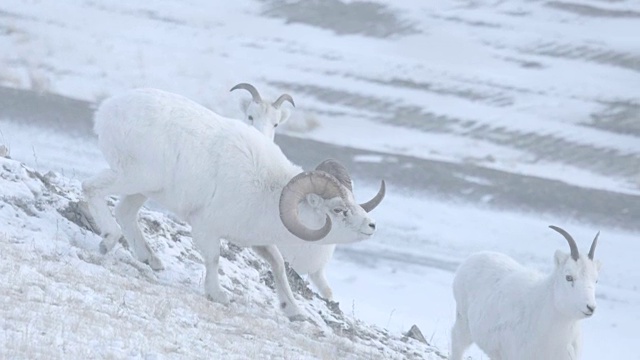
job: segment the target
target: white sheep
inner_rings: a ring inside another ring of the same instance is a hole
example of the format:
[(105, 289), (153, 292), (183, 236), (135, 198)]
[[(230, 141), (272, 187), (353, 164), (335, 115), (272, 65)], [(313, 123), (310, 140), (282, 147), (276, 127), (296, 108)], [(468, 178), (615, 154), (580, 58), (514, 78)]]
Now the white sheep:
[(545, 275), (524, 267), (506, 255), (492, 252), (483, 252), (470, 256), (458, 269), (453, 282), (453, 290), (456, 303), (456, 320), (451, 333), (451, 360), (461, 360), (466, 350), (473, 342), (493, 360), (574, 360), (580, 357), (582, 347), (579, 321), (592, 316), (596, 308), (595, 289), (601, 263), (594, 258), (598, 235), (594, 238), (588, 256), (580, 255), (574, 239), (564, 230), (558, 227), (549, 226), (564, 236), (571, 249), (570, 256), (558, 250), (555, 254), (555, 269), (551, 274)]
[(270, 139), (273, 140), (275, 135), (275, 128), (281, 124), (287, 121), (290, 115), (290, 111), (281, 107), (284, 101), (288, 101), (294, 106), (296, 106), (291, 96), (287, 94), (283, 94), (276, 99), (273, 103), (263, 100), (256, 88), (252, 85), (247, 83), (241, 83), (234, 86), (230, 91), (241, 89), (247, 90), (252, 96), (252, 101), (248, 103), (245, 109), (245, 116), (244, 121), (248, 124), (254, 127)]
[[(333, 292), (326, 279), (325, 268), (332, 257), (335, 250), (336, 244), (322, 245), (310, 243), (295, 245), (279, 245), (278, 249), (284, 258), (298, 274), (308, 274), (311, 281), (323, 297), (329, 300), (333, 300)], [(244, 120), (249, 125), (254, 127), (273, 142), (275, 135), (274, 129), (283, 121), (280, 116), (268, 116), (265, 110), (282, 103), (285, 99), (295, 106), (290, 95), (286, 94), (281, 95), (273, 105), (263, 101), (257, 89), (252, 84), (242, 83), (233, 87), (231, 91), (241, 88), (250, 92), (254, 101), (247, 107)], [(335, 176), (341, 183), (352, 191), (353, 183), (345, 167), (336, 161), (330, 159), (319, 165), (316, 170), (328, 172)], [(318, 224), (305, 224), (309, 226), (318, 226)], [(384, 197), (384, 187), (380, 195)]]
[[(300, 244), (286, 244), (278, 245), (278, 248), (283, 256), (294, 270), (301, 274), (308, 274), (311, 281), (317, 288), (321, 295), (329, 300), (333, 300), (333, 292), (327, 281), (325, 274), (325, 267), (331, 259), (335, 250), (336, 244), (332, 244), (322, 245), (314, 243), (302, 243)], [(329, 159), (324, 161), (316, 167), (316, 171), (323, 171), (332, 175), (345, 187), (353, 194), (353, 183), (347, 170), (342, 164), (333, 159)], [(384, 180), (377, 195), (367, 203), (360, 204), (363, 209), (368, 212), (375, 208), (385, 195), (386, 189)], [(316, 227), (321, 225), (318, 221), (318, 217), (306, 219), (300, 218), (307, 226)]]
[[(137, 221), (137, 213), (147, 198), (151, 198), (191, 224), (194, 243), (204, 258), (206, 273), (204, 285), (206, 296), (215, 302), (228, 303), (228, 296), (219, 284), (218, 271), (221, 237), (242, 246), (251, 246), (272, 265), (280, 307), (291, 320), (304, 318), (295, 302), (285, 274), (284, 263), (276, 245), (315, 241), (322, 244), (355, 242), (369, 238), (375, 231), (375, 223), (354, 199), (351, 192), (333, 176), (323, 171), (304, 171), (284, 157), (279, 147), (254, 129), (239, 121), (222, 117), (184, 97), (154, 89), (137, 89), (105, 100), (96, 111), (94, 129), (98, 136), (99, 146), (110, 168), (83, 182), (83, 191), (91, 212), (102, 233), (101, 250), (105, 252), (113, 249), (122, 233), (139, 261), (148, 262), (153, 269), (162, 269), (162, 263), (150, 249)], [(105, 200), (107, 195), (120, 195), (113, 220)], [(318, 228), (310, 228), (301, 223), (300, 218), (322, 219)]]

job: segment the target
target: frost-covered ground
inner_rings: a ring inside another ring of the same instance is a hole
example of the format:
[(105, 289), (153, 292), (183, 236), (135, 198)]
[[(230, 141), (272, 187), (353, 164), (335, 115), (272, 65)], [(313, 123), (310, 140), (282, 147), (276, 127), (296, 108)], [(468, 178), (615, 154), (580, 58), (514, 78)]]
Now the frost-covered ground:
[(292, 323), (279, 312), (267, 265), (250, 251), (225, 244), (221, 263), (223, 287), (233, 294), (232, 305), (224, 306), (209, 302), (202, 294), (203, 265), (201, 257), (192, 247), (188, 227), (159, 213), (144, 211), (141, 216), (144, 231), (151, 240), (151, 246), (160, 256), (167, 269), (156, 272), (136, 260), (122, 246), (103, 257), (98, 251), (99, 237), (81, 225), (88, 224), (79, 204), (79, 183), (53, 173), (44, 175), (16, 161), (0, 158), (0, 252), (2, 259), (0, 263), (0, 358), (134, 358), (151, 359), (174, 358), (263, 359), (406, 359), (433, 359), (442, 358), (431, 348), (419, 342), (358, 321), (311, 293), (303, 280), (291, 279), (299, 302), (310, 320)]
[[(636, 34), (640, 31), (640, 3), (631, 0), (537, 1), (395, 1), (391, 2), (246, 0), (220, 2), (167, 0), (150, 3), (77, 1), (6, 1), (0, 2), (0, 85), (60, 94), (93, 101), (134, 86), (154, 86), (184, 94), (226, 115), (239, 115), (239, 102), (248, 95), (227, 90), (242, 80), (255, 83), (266, 96), (290, 92), (298, 104), (285, 134), (339, 145), (342, 152), (351, 155), (350, 147), (442, 161), (466, 167), (478, 167), (562, 181), (577, 187), (601, 189), (624, 195), (632, 204), (639, 193), (640, 138), (640, 50)], [(595, 317), (584, 322), (585, 359), (638, 359), (634, 342), (640, 335), (640, 278), (635, 254), (640, 253), (637, 226), (622, 223), (617, 229), (601, 225), (616, 222), (580, 223), (580, 213), (601, 206), (597, 201), (563, 212), (550, 209), (523, 213), (519, 207), (496, 208), (489, 197), (469, 204), (447, 201), (414, 177), (401, 191), (390, 182), (388, 199), (374, 214), (381, 225), (375, 240), (340, 248), (327, 274), (343, 310), (398, 333), (416, 322), (440, 349), (446, 349), (454, 312), (450, 286), (456, 264), (473, 251), (487, 249), (503, 251), (532, 266), (548, 271), (554, 249), (566, 247), (562, 239), (545, 227), (550, 224), (564, 226), (586, 247), (598, 229), (602, 232), (598, 255), (605, 264), (599, 286), (599, 308)], [(8, 116), (0, 120), (3, 143), (11, 145), (12, 156), (42, 171), (54, 169), (77, 181), (104, 165), (93, 138), (75, 130), (82, 124), (46, 117), (47, 106), (35, 101), (33, 111), (56, 126)], [(357, 178), (357, 194), (363, 198), (375, 191), (376, 178)], [(612, 218), (620, 214), (640, 215), (637, 208), (608, 203), (615, 211), (602, 216)], [(385, 163), (379, 155), (353, 156), (355, 162)], [(462, 194), (475, 189), (466, 187), (455, 190)], [(528, 192), (526, 180), (518, 190)], [(483, 179), (469, 180), (488, 186)], [(484, 358), (476, 349), (474, 359)]]

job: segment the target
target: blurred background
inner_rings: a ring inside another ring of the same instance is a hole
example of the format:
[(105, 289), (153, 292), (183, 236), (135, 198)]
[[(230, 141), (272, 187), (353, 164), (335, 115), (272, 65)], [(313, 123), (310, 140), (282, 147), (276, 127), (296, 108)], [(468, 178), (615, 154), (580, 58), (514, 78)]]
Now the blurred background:
[[(628, 0), (533, 1), (459, 1), (241, 0), (233, 1), (167, 0), (150, 2), (5, 0), (0, 3), (0, 139), (13, 157), (43, 171), (53, 170), (80, 181), (106, 166), (91, 129), (92, 111), (101, 99), (134, 87), (154, 87), (182, 94), (226, 116), (241, 118), (248, 94), (228, 90), (241, 81), (253, 83), (265, 98), (272, 99), (289, 92), (297, 103), (290, 120), (277, 131), (276, 141), (291, 160), (309, 169), (330, 156), (345, 163), (354, 177), (357, 198), (370, 199), (382, 178), (387, 179), (387, 199), (373, 214), (379, 223), (377, 235), (368, 242), (339, 247), (327, 270), (328, 279), (343, 310), (396, 332), (417, 324), (430, 342), (446, 351), (455, 311), (450, 283), (457, 265), (475, 250), (501, 251), (541, 271), (551, 271), (553, 253), (558, 248), (567, 251), (565, 241), (546, 227), (551, 223), (568, 229), (585, 251), (597, 231), (602, 231), (597, 256), (604, 264), (598, 289), (599, 313), (584, 322), (585, 359), (640, 359), (633, 342), (640, 336), (640, 241), (640, 2)], [(475, 348), (470, 354), (476, 359), (486, 358)]]

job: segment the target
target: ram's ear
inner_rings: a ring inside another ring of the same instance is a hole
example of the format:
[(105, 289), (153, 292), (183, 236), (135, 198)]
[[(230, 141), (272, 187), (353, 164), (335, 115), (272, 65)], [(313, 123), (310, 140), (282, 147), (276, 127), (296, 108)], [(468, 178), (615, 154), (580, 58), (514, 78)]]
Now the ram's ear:
[(311, 193), (306, 196), (306, 200), (309, 206), (315, 209), (319, 207), (323, 202), (323, 198), (315, 193)]
[(557, 250), (554, 255), (554, 260), (556, 267), (560, 267), (564, 265), (567, 261), (569, 257), (569, 254), (567, 254), (559, 250)]
[(281, 115), (280, 119), (279, 124), (282, 124), (286, 122), (289, 118), (291, 114), (291, 111), (288, 109), (280, 109), (281, 111)]
[(251, 102), (251, 100), (247, 99), (242, 99), (239, 104), (241, 110), (243, 114), (246, 114), (247, 108), (248, 110), (249, 105)]
[(602, 264), (600, 260), (594, 260), (594, 264), (595, 264), (597, 270), (600, 271)]

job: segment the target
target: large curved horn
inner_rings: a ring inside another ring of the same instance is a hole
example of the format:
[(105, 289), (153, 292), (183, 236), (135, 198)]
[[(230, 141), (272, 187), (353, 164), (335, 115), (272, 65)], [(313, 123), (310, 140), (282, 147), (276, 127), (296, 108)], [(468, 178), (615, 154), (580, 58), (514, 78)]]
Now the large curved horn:
[(384, 179), (383, 181), (382, 179), (380, 188), (378, 193), (372, 199), (365, 203), (359, 205), (367, 212), (369, 212), (376, 208), (381, 202), (385, 196), (386, 192), (386, 185)]
[(548, 227), (558, 232), (565, 237), (565, 238), (569, 244), (571, 252), (571, 257), (576, 261), (578, 260), (579, 256), (579, 254), (577, 246), (575, 241), (570, 234), (563, 229), (556, 226), (551, 225)]
[(339, 196), (346, 200), (346, 194), (337, 179), (330, 174), (320, 171), (307, 171), (299, 174), (292, 178), (282, 191), (279, 204), (280, 217), (283, 224), (291, 233), (303, 240), (310, 241), (316, 241), (325, 237), (330, 231), (332, 227), (332, 223), (328, 214), (323, 227), (316, 230), (310, 229), (301, 223), (298, 214), (298, 205), (308, 194), (314, 193), (325, 199), (327, 199)]
[(588, 258), (592, 260), (593, 260), (596, 246), (598, 241), (598, 239), (600, 232), (598, 231), (593, 241), (588, 254)]
[(284, 101), (288, 101), (289, 102), (295, 107), (295, 104), (292, 98), (289, 94), (282, 94), (280, 97), (273, 102), (272, 106), (277, 109), (281, 106)]
[(332, 175), (344, 186), (351, 191), (353, 191), (352, 179), (351, 179), (347, 169), (341, 163), (336, 160), (332, 159), (328, 159), (320, 163), (316, 168), (316, 170), (326, 172)]
[(252, 85), (247, 83), (239, 83), (229, 90), (232, 91), (239, 89), (244, 89), (248, 91), (249, 91), (252, 96), (254, 102), (258, 103), (262, 102), (261, 96), (260, 95), (256, 88)]

